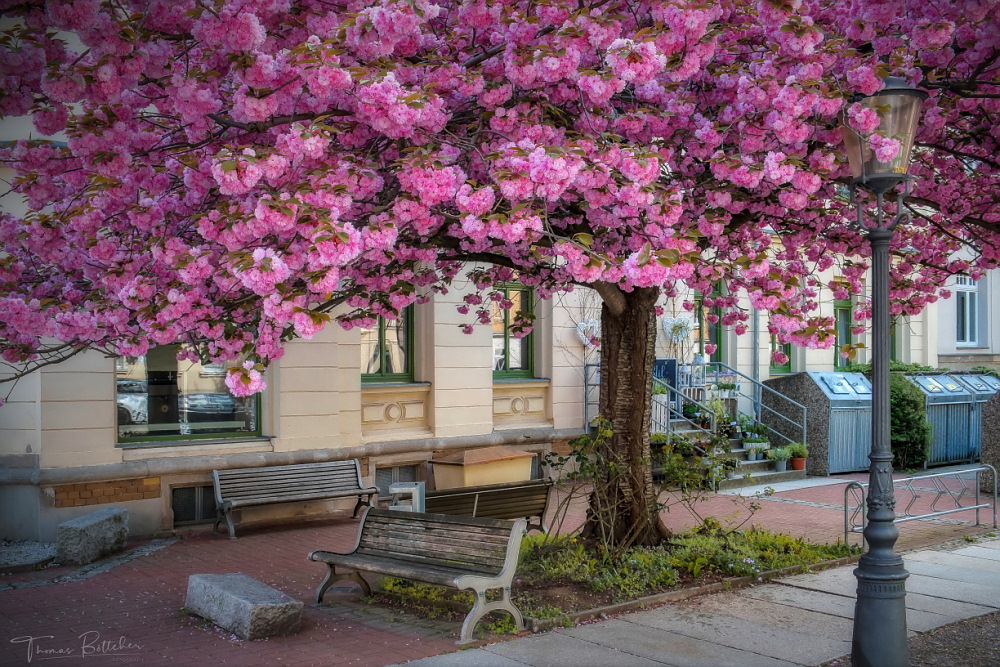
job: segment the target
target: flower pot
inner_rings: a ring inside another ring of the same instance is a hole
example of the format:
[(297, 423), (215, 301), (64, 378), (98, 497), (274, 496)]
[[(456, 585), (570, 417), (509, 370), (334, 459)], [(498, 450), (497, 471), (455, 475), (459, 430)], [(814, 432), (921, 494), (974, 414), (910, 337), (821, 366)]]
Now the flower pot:
[(794, 457), (790, 459), (791, 469), (794, 470), (805, 470), (806, 458), (802, 457)]
[(775, 472), (785, 472), (786, 470), (787, 461), (774, 461), (775, 467)]

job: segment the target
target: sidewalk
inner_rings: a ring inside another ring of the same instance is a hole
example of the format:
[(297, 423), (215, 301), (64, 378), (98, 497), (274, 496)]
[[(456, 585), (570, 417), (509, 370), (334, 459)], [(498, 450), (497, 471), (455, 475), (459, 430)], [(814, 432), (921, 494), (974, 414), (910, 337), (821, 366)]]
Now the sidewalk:
[[(428, 658), (407, 664), (417, 667), (475, 666), (480, 667), (573, 667), (595, 665), (639, 667), (659, 665), (682, 667), (727, 666), (738, 667), (816, 665), (850, 654), (856, 582), (852, 565), (813, 574), (798, 575), (732, 593), (721, 593), (591, 624), (493, 644), (479, 649)], [(995, 538), (953, 551), (924, 550), (904, 556), (908, 572), (906, 604), (908, 631), (919, 632), (1000, 610), (1000, 539)]]
[[(321, 606), (314, 603), (314, 592), (325, 572), (323, 565), (307, 561), (306, 553), (317, 548), (348, 551), (356, 540), (358, 521), (341, 517), (328, 521), (240, 531), (238, 541), (208, 532), (189, 534), (181, 539), (147, 542), (117, 558), (82, 568), (62, 567), (0, 577), (0, 665), (28, 664), (29, 638), (35, 650), (31, 664), (61, 657), (59, 664), (116, 665), (128, 662), (150, 665), (388, 665), (441, 655), (442, 664), (489, 664), (518, 656), (503, 651), (534, 651), (534, 646), (552, 646), (548, 657), (532, 658), (525, 652), (517, 659), (526, 664), (662, 664), (662, 655), (690, 656), (675, 664), (713, 665), (749, 647), (756, 656), (771, 655), (756, 647), (762, 634), (797, 625), (802, 613), (781, 598), (759, 599), (760, 591), (806, 591), (808, 585), (781, 583), (675, 605), (594, 624), (499, 643), (484, 649), (454, 653), (460, 622), (420, 618), (391, 607), (361, 603), (356, 589), (331, 589)], [(190, 574), (242, 572), (305, 602), (302, 631), (294, 636), (244, 642), (182, 611)], [(805, 488), (786, 488), (762, 500), (750, 523), (816, 541), (835, 542), (843, 533), (843, 486), (850, 477), (841, 477), (828, 484), (809, 480)], [(970, 513), (900, 524), (899, 552), (988, 532), (991, 518), (987, 511), (980, 528), (959, 522), (973, 519)], [(809, 608), (823, 620), (834, 637), (825, 639), (832, 658), (850, 638), (849, 610), (853, 610), (853, 578), (848, 567), (838, 581), (817, 584), (822, 592), (804, 598), (840, 603), (839, 612)], [(911, 618), (911, 628), (922, 632), (932, 618), (946, 623), (994, 608), (991, 600), (1000, 600), (999, 583), (967, 584), (989, 599), (955, 599), (945, 611), (914, 607), (938, 616)], [(927, 574), (927, 563), (936, 563), (931, 552), (920, 559), (905, 554), (907, 566), (914, 573), (908, 583), (909, 603), (931, 604), (925, 598), (944, 599), (963, 586), (948, 586), (928, 592), (926, 578), (944, 582), (943, 576)], [(753, 629), (737, 646), (693, 633), (708, 626), (702, 619), (718, 615), (734, 628)], [(735, 505), (730, 495), (711, 495), (695, 509), (702, 516), (746, 518), (745, 502)], [(961, 555), (961, 575), (972, 578), (987, 557), (979, 551)], [(741, 619), (742, 610), (755, 610), (766, 604), (781, 622), (757, 631), (758, 612)], [(663, 517), (676, 531), (698, 520), (677, 506)], [(564, 642), (581, 642), (590, 657), (576, 660)], [(714, 606), (727, 599), (740, 602), (724, 615)], [(86, 642), (107, 650), (81, 656)], [(1000, 556), (992, 541), (976, 548)], [(776, 615), (791, 608), (792, 617)]]

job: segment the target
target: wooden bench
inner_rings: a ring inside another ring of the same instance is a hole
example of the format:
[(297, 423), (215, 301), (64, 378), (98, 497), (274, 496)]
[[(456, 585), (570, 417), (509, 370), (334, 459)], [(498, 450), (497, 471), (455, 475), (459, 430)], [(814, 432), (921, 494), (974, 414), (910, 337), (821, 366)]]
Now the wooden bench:
[[(425, 494), (425, 510), (430, 513), (435, 513), (501, 519), (525, 518), (529, 520), (528, 529), (547, 530), (542, 522), (553, 483), (551, 478), (508, 483), (430, 491)], [(537, 524), (529, 521), (536, 518)]]
[[(334, 582), (347, 579), (357, 583), (368, 596), (372, 589), (359, 572), (365, 572), (423, 582), (458, 589), (473, 589), (476, 601), (463, 623), (459, 644), (468, 643), (476, 623), (486, 614), (500, 609), (509, 612), (520, 630), (524, 629), (523, 618), (510, 599), (511, 582), (516, 570), (521, 540), (526, 531), (524, 518), (513, 522), (494, 519), (408, 512), (388, 509), (369, 508), (364, 512), (357, 542), (353, 551), (346, 554), (315, 550), (308, 555), (309, 560), (328, 564), (328, 574), (317, 590), (316, 602), (320, 603), (326, 591)], [(486, 601), (486, 590), (501, 589), (501, 600)]]
[[(377, 487), (363, 487), (359, 462), (354, 460), (222, 470), (213, 470), (213, 476), (217, 513), (214, 529), (217, 530), (223, 520), (227, 521), (230, 539), (235, 539), (235, 530), (232, 518), (232, 510), (244, 507), (315, 500), (325, 500), (357, 496), (358, 502), (354, 509), (354, 517), (362, 506), (371, 504), (371, 498), (378, 493)], [(361, 499), (367, 495), (367, 502)]]

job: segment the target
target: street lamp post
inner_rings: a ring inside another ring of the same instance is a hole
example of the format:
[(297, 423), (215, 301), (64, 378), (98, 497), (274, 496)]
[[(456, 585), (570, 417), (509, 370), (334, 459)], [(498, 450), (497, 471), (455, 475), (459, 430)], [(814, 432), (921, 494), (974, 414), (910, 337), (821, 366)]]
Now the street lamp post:
[[(922, 103), (927, 94), (909, 87), (901, 78), (888, 77), (881, 92), (854, 100), (878, 112), (880, 119), (878, 133), (883, 137), (897, 139), (900, 143), (899, 153), (891, 162), (880, 162), (868, 140), (845, 125), (842, 130), (853, 177), (850, 187), (851, 202), (857, 207), (857, 226), (866, 233), (872, 252), (872, 434), (867, 505), (868, 521), (863, 533), (869, 547), (854, 572), (858, 582), (852, 646), (852, 662), (855, 667), (903, 667), (909, 664), (906, 627), (905, 581), (908, 576), (902, 559), (893, 549), (899, 534), (894, 522), (895, 512), (890, 435), (890, 379), (889, 248), (898, 225), (911, 219), (902, 204), (910, 192), (909, 161)], [(863, 224), (862, 208), (857, 199), (859, 187), (877, 196), (875, 226), (869, 228)], [(888, 225), (883, 219), (883, 199), (885, 192), (905, 183), (905, 187), (897, 196), (897, 215)]]

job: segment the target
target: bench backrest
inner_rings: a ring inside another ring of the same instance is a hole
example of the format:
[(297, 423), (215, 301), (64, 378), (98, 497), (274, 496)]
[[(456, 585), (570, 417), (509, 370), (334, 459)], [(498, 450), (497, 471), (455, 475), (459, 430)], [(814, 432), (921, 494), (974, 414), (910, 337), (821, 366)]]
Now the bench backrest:
[(479, 574), (486, 573), (493, 575), (499, 574), (511, 556), (516, 566), (518, 550), (524, 530), (524, 520), (515, 522), (492, 519), (399, 511), (387, 509), (369, 508), (365, 513), (355, 554), (400, 557), (411, 561), (416, 565), (438, 565), (445, 568)]
[(360, 466), (357, 459), (350, 460), (212, 471), (217, 503), (254, 499), (274, 498), (280, 500), (297, 497), (310, 498), (333, 492), (349, 491), (362, 488)]
[(549, 492), (552, 485), (552, 479), (544, 479), (530, 481), (431, 491), (425, 495), (425, 508), (427, 512), (502, 519), (541, 517), (545, 511)]

